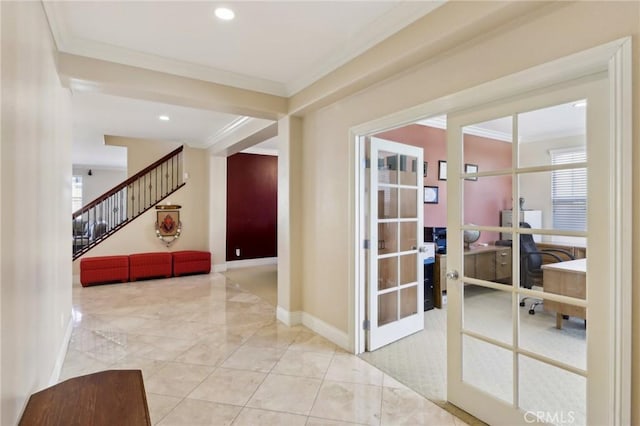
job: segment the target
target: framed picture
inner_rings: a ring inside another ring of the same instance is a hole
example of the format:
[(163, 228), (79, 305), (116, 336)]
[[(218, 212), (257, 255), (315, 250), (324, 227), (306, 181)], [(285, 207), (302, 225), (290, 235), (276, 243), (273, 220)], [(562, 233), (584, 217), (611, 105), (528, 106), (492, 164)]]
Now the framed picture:
[(447, 162), (443, 160), (439, 160), (438, 180), (445, 181), (447, 180)]
[(436, 186), (424, 186), (424, 203), (435, 204), (439, 203), (438, 202), (438, 189), (440, 189)]
[(427, 177), (427, 162), (423, 162), (423, 177)]
[[(465, 173), (469, 174), (472, 173), (478, 173), (478, 166), (475, 164), (465, 164)], [(473, 181), (477, 181), (477, 176), (473, 177), (464, 178), (467, 180)]]

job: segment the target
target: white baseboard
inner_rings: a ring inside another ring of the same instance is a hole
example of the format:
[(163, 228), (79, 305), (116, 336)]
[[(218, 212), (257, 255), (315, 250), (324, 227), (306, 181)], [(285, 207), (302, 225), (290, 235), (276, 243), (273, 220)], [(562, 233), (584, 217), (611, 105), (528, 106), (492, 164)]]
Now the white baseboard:
[(305, 312), (299, 311), (290, 312), (279, 306), (277, 306), (276, 316), (278, 320), (289, 326), (292, 326), (301, 324), (342, 348), (349, 351), (349, 338), (348, 334), (325, 322), (312, 315)]
[(293, 326), (302, 324), (302, 312), (298, 311), (290, 312), (279, 306), (278, 305), (276, 312), (276, 318), (288, 326)]
[(226, 261), (226, 268), (229, 269), (237, 268), (258, 266), (269, 265), (277, 264), (277, 257), (272, 257), (268, 258), (248, 259), (243, 260), (231, 261)]
[(302, 311), (302, 324), (318, 334), (324, 337), (338, 346), (348, 351), (349, 351), (349, 337), (347, 333), (331, 325), (308, 313)]
[(73, 328), (72, 316), (70, 314), (68, 323), (65, 332), (65, 334), (54, 365), (54, 368), (50, 377), (48, 386), (52, 386), (58, 383), (63, 365), (65, 360), (71, 336)]

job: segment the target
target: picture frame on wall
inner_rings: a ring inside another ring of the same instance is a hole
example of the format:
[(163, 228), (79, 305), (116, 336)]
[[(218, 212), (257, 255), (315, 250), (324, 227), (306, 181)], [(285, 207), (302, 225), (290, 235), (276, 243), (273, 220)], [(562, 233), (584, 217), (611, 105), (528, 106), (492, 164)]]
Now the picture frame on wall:
[(427, 178), (427, 162), (423, 162), (423, 177)]
[(439, 160), (438, 179), (438, 180), (445, 181), (447, 180), (447, 162), (443, 160)]
[[(474, 164), (465, 164), (465, 173), (468, 174), (474, 174), (478, 173), (478, 165)], [(464, 179), (466, 180), (473, 181), (477, 181), (479, 177), (475, 176), (473, 177), (468, 177)]]
[(424, 203), (427, 204), (437, 204), (438, 202), (438, 197), (439, 187), (435, 186), (424, 186)]

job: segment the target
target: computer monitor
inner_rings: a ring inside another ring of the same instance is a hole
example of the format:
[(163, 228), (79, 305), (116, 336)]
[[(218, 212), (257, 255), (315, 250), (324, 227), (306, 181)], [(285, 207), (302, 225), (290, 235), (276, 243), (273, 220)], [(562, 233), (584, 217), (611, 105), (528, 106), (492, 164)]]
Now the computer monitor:
[(447, 232), (446, 227), (424, 227), (424, 241), (429, 242), (434, 242), (436, 246), (436, 252), (442, 254), (446, 254), (446, 244)]

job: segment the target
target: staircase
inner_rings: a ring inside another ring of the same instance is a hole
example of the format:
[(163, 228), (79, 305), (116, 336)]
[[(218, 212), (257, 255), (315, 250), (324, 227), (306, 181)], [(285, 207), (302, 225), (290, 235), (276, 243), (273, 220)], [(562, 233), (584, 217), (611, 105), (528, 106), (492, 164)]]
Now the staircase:
[(129, 178), (72, 214), (73, 240), (73, 260), (75, 260), (112, 235), (149, 209), (185, 185), (183, 178), (183, 145)]

